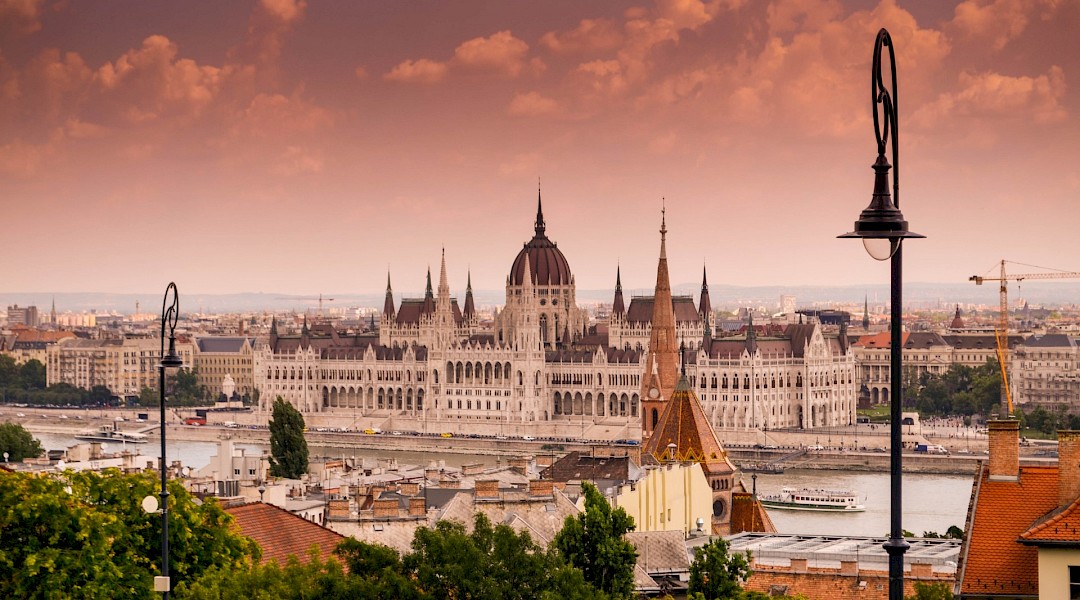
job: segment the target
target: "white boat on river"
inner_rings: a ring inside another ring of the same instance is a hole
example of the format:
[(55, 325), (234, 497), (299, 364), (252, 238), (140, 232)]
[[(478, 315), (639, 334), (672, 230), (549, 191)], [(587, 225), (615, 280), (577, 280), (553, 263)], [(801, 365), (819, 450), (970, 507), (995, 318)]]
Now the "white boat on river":
[(794, 510), (834, 512), (861, 512), (865, 510), (865, 506), (859, 503), (859, 494), (852, 491), (845, 491), (784, 487), (780, 494), (767, 495), (760, 498), (761, 503), (767, 508)]

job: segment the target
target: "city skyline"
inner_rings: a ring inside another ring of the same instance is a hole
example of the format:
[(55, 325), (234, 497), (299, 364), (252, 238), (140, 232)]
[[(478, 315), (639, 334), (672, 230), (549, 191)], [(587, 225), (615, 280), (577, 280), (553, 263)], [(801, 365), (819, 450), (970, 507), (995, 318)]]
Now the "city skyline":
[(672, 281), (699, 281), (703, 263), (714, 286), (885, 284), (889, 271), (850, 240), (838, 240), (870, 200), (875, 153), (868, 87), (874, 33), (886, 26), (897, 44), (903, 210), (913, 230), (928, 236), (905, 252), (906, 281), (953, 283), (993, 271), (1000, 259), (1078, 271), (1080, 215), (1070, 205), (1080, 191), (1078, 101), (1068, 85), (1080, 66), (1067, 25), (1080, 20), (1080, 4), (1050, 0), (969, 0), (964, 2), (659, 0), (631, 7), (612, 1), (487, 5), (480, 2), (353, 5), (286, 0), (173, 4), (0, 1), (0, 189), (7, 200), (5, 291), (153, 293), (174, 279), (186, 293), (380, 293), (389, 270), (396, 290), (419, 290), (427, 267), (437, 274), (443, 247), (453, 294), (463, 296), (467, 272), (475, 289), (500, 289), (520, 246), (531, 237), (540, 177), (548, 235), (566, 255), (580, 289), (611, 289), (619, 267), (625, 287), (649, 288), (655, 280), (661, 206), (666, 205)]

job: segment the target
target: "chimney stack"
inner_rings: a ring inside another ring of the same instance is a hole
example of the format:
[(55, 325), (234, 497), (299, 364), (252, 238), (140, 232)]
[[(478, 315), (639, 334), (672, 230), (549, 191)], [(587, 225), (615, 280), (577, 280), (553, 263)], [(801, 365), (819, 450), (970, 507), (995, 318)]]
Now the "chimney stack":
[(1058, 453), (1059, 506), (1066, 507), (1070, 505), (1080, 497), (1080, 431), (1072, 430), (1058, 430), (1058, 437), (1059, 444)]
[(988, 420), (989, 442), (989, 480), (994, 481), (1019, 481), (1019, 421), (1014, 419)]

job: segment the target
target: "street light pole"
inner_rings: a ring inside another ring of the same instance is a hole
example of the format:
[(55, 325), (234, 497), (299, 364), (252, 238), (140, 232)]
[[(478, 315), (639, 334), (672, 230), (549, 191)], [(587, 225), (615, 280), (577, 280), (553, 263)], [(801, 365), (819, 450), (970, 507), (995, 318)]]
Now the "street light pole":
[[(853, 231), (838, 237), (862, 239), (867, 251), (875, 260), (891, 260), (890, 426), (890, 537), (883, 545), (889, 557), (889, 600), (904, 600), (903, 559), (909, 544), (904, 540), (902, 525), (902, 348), (902, 241), (907, 238), (921, 238), (926, 237), (910, 231), (899, 208), (899, 195), (897, 83), (894, 47), (890, 34), (883, 28), (878, 32), (873, 55), (871, 91), (878, 156), (873, 166), (875, 173), (875, 187), (870, 205), (862, 211)], [(886, 86), (882, 74), (882, 51), (888, 48), (890, 85)], [(888, 171), (894, 169), (891, 198)], [(886, 149), (891, 150), (892, 166), (886, 158)]]
[[(175, 330), (178, 318), (178, 293), (175, 283), (170, 282), (167, 287), (163, 303), (161, 322), (161, 361), (159, 365), (160, 430), (161, 438), (161, 451), (160, 466), (161, 488), (160, 494), (162, 529), (161, 539), (162, 571), (161, 576), (155, 578), (155, 591), (162, 592), (164, 600), (168, 599), (171, 586), (169, 575), (168, 526), (168, 506), (166, 444), (166, 372), (168, 368), (180, 368), (184, 363), (176, 353), (175, 344)], [(169, 343), (167, 355), (165, 349), (165, 339), (167, 326)], [(170, 292), (172, 299), (170, 303)]]

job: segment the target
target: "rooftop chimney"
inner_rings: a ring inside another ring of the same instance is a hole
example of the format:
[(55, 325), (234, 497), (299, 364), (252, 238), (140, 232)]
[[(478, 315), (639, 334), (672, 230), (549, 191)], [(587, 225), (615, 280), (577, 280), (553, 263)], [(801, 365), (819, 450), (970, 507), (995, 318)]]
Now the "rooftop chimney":
[(1058, 441), (1059, 495), (1058, 502), (1059, 506), (1066, 507), (1072, 504), (1080, 495), (1080, 431), (1072, 430), (1058, 430)]
[(988, 420), (989, 440), (989, 480), (994, 481), (1019, 481), (1019, 421), (1014, 419)]

